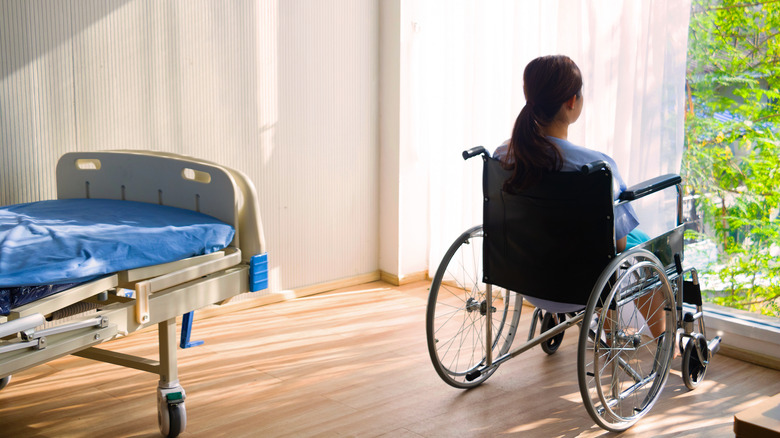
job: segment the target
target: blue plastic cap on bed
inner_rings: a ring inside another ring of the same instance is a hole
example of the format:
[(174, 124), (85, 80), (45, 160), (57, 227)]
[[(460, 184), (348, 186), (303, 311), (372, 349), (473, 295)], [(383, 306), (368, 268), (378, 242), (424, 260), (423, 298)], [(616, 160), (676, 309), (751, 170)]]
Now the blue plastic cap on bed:
[(253, 256), (250, 261), (250, 291), (255, 292), (268, 288), (268, 264), (267, 253), (259, 254)]

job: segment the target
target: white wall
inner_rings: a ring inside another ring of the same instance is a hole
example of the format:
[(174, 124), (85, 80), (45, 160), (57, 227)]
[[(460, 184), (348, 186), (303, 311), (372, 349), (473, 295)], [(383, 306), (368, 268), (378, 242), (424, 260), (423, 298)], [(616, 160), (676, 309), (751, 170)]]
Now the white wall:
[(181, 153), (219, 162), (247, 173), (258, 188), (271, 268), (271, 290), (289, 289), (377, 271), (379, 244), (378, 167), (378, 2), (358, 0), (270, 0), (213, 2), (134, 0), (54, 1), (3, 0), (0, 6), (0, 205), (54, 198), (54, 162), (64, 152), (107, 149), (149, 149)]
[(414, 1), (404, 0), (381, 0), (380, 5), (380, 157), (380, 241), (379, 266), (388, 281), (400, 283), (421, 278), (427, 274), (429, 237), (428, 194), (429, 177), (427, 152), (412, 141), (414, 127), (426, 122), (417, 119), (411, 79), (415, 27), (414, 20)]
[(399, 231), (399, 194), (400, 160), (399, 147), (401, 128), (400, 111), (401, 107), (400, 96), (402, 69), (400, 60), (401, 46), (400, 32), (401, 18), (401, 0), (380, 0), (379, 45), (379, 130), (380, 159), (379, 176), (379, 230), (381, 235), (379, 251), (379, 266), (381, 270), (392, 275), (399, 276), (399, 252), (398, 247)]

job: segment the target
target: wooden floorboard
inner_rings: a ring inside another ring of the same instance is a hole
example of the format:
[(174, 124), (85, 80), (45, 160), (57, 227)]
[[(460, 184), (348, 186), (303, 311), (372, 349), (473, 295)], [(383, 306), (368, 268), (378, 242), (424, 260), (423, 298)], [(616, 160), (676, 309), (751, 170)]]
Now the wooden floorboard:
[[(451, 388), (439, 379), (429, 361), (425, 340), (424, 319), (428, 283), (422, 282), (396, 287), (383, 282), (376, 282), (195, 321), (193, 339), (205, 340), (205, 345), (179, 351), (179, 375), (187, 394), (187, 430), (180, 436), (197, 437), (345, 437), (474, 437), (487, 436), (576, 437), (612, 436), (594, 426), (581, 403), (576, 376), (576, 335), (569, 331), (558, 353), (549, 357), (537, 347), (505, 364), (483, 385), (468, 392)], [(0, 392), (0, 437), (159, 437), (156, 421), (156, 375), (73, 357), (65, 357), (15, 375), (10, 385)], [(645, 418), (622, 437), (732, 437), (733, 414), (780, 392), (780, 372), (717, 355), (708, 370), (707, 379), (696, 391), (688, 391), (682, 383), (678, 358), (660, 401)], [(156, 330), (103, 344), (107, 349), (156, 358)]]

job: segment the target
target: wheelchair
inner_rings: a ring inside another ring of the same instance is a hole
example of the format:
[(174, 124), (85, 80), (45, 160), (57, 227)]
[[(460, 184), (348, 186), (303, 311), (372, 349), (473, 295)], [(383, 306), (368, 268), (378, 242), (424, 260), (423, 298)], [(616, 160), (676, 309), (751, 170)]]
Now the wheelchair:
[[(660, 396), (668, 376), (675, 348), (682, 353), (682, 375), (685, 385), (692, 390), (703, 381), (710, 359), (719, 350), (720, 338), (706, 339), (700, 288), (695, 268), (683, 270), (683, 235), (681, 179), (678, 175), (664, 175), (629, 188), (614, 201), (612, 172), (606, 162), (590, 163), (579, 172), (552, 172), (545, 175), (541, 183), (515, 194), (502, 189), (510, 173), (481, 146), (463, 152), (463, 158), (483, 157), (483, 223), (462, 232), (445, 254), (431, 283), (426, 312), (426, 336), (430, 357), (437, 374), (450, 386), (467, 389), (478, 386), (494, 374), (501, 364), (538, 345), (548, 354), (555, 354), (567, 329), (578, 325), (577, 376), (581, 396), (587, 412), (600, 427), (614, 433), (628, 429), (650, 410)], [(672, 186), (677, 186), (677, 227), (622, 253), (617, 253), (614, 235), (614, 208)], [(524, 296), (529, 301), (549, 300), (558, 303), (558, 308), (536, 305), (525, 344), (511, 348), (518, 331)]]

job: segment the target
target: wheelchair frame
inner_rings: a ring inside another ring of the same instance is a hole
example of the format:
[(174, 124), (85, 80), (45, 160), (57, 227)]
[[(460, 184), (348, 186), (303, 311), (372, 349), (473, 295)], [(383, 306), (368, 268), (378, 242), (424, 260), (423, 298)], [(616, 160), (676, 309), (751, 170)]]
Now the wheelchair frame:
[[(615, 205), (631, 201), (672, 186), (677, 188), (677, 227), (664, 234), (616, 256), (603, 271), (593, 287), (587, 305), (581, 311), (555, 314), (536, 308), (533, 315), (527, 341), (518, 347), (511, 348), (518, 329), (523, 301), (523, 295), (487, 283), (481, 278), (482, 254), (477, 242), (484, 237), (482, 224), (472, 227), (460, 235), (446, 253), (432, 282), (426, 313), (426, 331), (429, 353), (435, 369), (444, 382), (458, 388), (471, 388), (479, 385), (492, 375), (501, 364), (538, 345), (548, 354), (555, 353), (566, 330), (574, 326), (580, 326), (577, 373), (581, 396), (589, 414), (600, 427), (616, 432), (629, 428), (650, 410), (659, 397), (667, 379), (675, 347), (681, 351), (684, 384), (692, 390), (703, 380), (710, 358), (719, 349), (720, 337), (707, 341), (696, 268), (682, 269), (683, 242), (682, 197), (680, 178), (675, 174), (653, 179), (629, 188)], [(638, 314), (652, 306), (654, 300), (663, 300), (662, 305), (657, 305), (650, 318), (661, 312), (663, 334), (646, 336), (652, 329)], [(490, 155), (484, 148), (478, 147), (462, 153), (465, 160), (480, 154), (486, 161)], [(471, 251), (471, 257), (456, 258), (461, 250)], [(684, 303), (695, 306), (695, 312), (685, 311)], [(446, 326), (452, 326), (452, 339), (446, 337)], [(592, 171), (599, 166), (586, 166), (583, 172)], [(625, 311), (633, 325), (623, 322)], [(537, 323), (541, 323), (540, 333), (536, 334)], [(671, 246), (680, 247), (676, 254)]]

